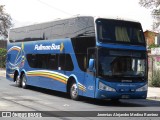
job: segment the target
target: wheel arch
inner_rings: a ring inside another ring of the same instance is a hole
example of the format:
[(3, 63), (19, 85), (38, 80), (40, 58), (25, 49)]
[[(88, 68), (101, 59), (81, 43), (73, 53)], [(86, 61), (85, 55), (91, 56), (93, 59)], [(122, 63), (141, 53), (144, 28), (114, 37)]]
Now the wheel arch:
[(23, 73), (26, 77), (26, 71), (24, 70), (22, 70), (20, 76), (20, 78), (21, 80)]

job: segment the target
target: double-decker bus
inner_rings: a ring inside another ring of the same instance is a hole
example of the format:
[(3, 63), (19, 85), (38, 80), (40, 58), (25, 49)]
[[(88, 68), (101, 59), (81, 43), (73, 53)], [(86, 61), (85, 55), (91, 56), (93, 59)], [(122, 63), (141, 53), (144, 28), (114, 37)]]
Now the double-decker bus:
[(20, 87), (25, 88), (29, 85), (69, 93), (70, 97), (75, 100), (78, 100), (79, 96), (101, 99), (110, 99), (114, 100), (123, 99), (145, 99), (147, 95), (148, 82), (147, 81), (147, 57), (146, 46), (141, 24), (135, 21), (109, 18), (97, 18), (89, 16), (80, 16), (77, 17), (60, 20), (11, 29), (9, 34), (9, 38), (7, 47), (6, 74), (7, 79), (17, 83), (15, 84)]

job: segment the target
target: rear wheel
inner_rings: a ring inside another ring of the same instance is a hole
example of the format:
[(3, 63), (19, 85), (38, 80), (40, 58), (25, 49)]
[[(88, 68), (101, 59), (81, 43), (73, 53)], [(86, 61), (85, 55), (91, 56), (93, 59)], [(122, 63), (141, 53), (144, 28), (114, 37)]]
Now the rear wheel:
[(22, 84), (21, 83), (22, 87), (23, 88), (25, 88), (23, 89), (27, 88), (27, 83), (26, 85), (27, 81), (25, 75), (23, 74), (21, 78)]
[(17, 75), (15, 80), (16, 84), (17, 87), (21, 87), (21, 81), (18, 75)]
[(74, 82), (73, 82), (70, 87), (70, 95), (71, 99), (76, 100), (80, 99), (79, 98), (78, 91), (78, 87), (76, 83)]

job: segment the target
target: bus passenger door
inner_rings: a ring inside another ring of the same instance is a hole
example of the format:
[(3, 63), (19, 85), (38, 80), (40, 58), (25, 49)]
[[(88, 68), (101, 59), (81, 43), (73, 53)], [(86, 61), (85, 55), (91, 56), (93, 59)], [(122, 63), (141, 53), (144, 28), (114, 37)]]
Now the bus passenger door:
[(87, 69), (85, 79), (86, 77), (84, 84), (85, 82), (86, 89), (86, 93), (84, 93), (84, 95), (90, 97), (94, 98), (95, 93), (96, 75), (96, 63), (97, 53), (97, 49), (95, 48), (89, 48), (87, 51)]

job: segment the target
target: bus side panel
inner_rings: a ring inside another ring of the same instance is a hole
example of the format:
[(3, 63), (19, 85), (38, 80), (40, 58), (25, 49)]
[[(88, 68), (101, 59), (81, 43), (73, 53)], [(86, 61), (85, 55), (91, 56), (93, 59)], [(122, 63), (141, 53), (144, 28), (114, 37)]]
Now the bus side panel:
[(65, 92), (66, 92), (66, 84), (64, 84), (56, 80), (50, 78), (44, 77), (40, 77), (36, 76), (38, 77), (27, 77), (27, 84), (33, 86), (44, 88), (54, 90)]
[[(84, 85), (85, 77), (85, 72), (81, 71), (77, 63), (76, 57), (73, 51), (74, 51), (71, 43), (70, 39), (64, 39), (62, 40), (54, 40), (54, 43), (52, 40), (35, 42), (36, 41), (31, 42), (17, 43), (9, 47), (8, 52), (11, 57), (9, 58), (12, 63), (17, 63), (13, 70), (9, 67), (8, 65), (7, 68), (7, 73), (11, 74), (12, 73), (12, 78), (11, 77), (7, 75), (10, 80), (11, 78), (13, 81), (13, 74), (16, 69), (21, 72), (22, 69), (25, 70), (27, 79), (27, 84), (33, 86), (34, 86), (51, 89), (54, 90), (66, 92), (66, 87), (67, 81), (70, 75), (75, 75), (76, 81), (78, 85), (79, 91), (79, 95), (82, 95), (86, 93), (86, 85)], [(62, 53), (70, 54), (71, 56), (74, 68), (72, 71), (54, 70), (45, 69), (37, 68), (31, 68), (31, 67), (28, 62), (27, 54), (59, 54)], [(59, 45), (64, 44), (64, 48), (62, 51), (58, 50), (41, 50), (41, 48), (36, 48), (37, 44), (38, 45), (40, 46), (41, 44), (44, 46), (46, 46), (54, 44)], [(8, 62), (7, 62), (8, 64), (10, 63)], [(13, 71), (11, 72), (8, 71), (12, 71), (11, 70)], [(22, 58), (24, 59), (19, 59)], [(58, 80), (57, 78), (58, 76)]]
[(39, 69), (35, 70), (27, 71), (27, 83), (28, 85), (40, 87), (50, 89), (59, 91), (66, 92), (66, 80), (68, 79), (66, 75), (62, 74), (63, 72), (62, 73), (59, 71), (54, 71), (42, 69), (37, 70)]
[(95, 98), (95, 89), (96, 77), (92, 74), (94, 73), (90, 73), (88, 72), (86, 73), (85, 74), (85, 81), (84, 82), (85, 90), (83, 95), (87, 97)]

